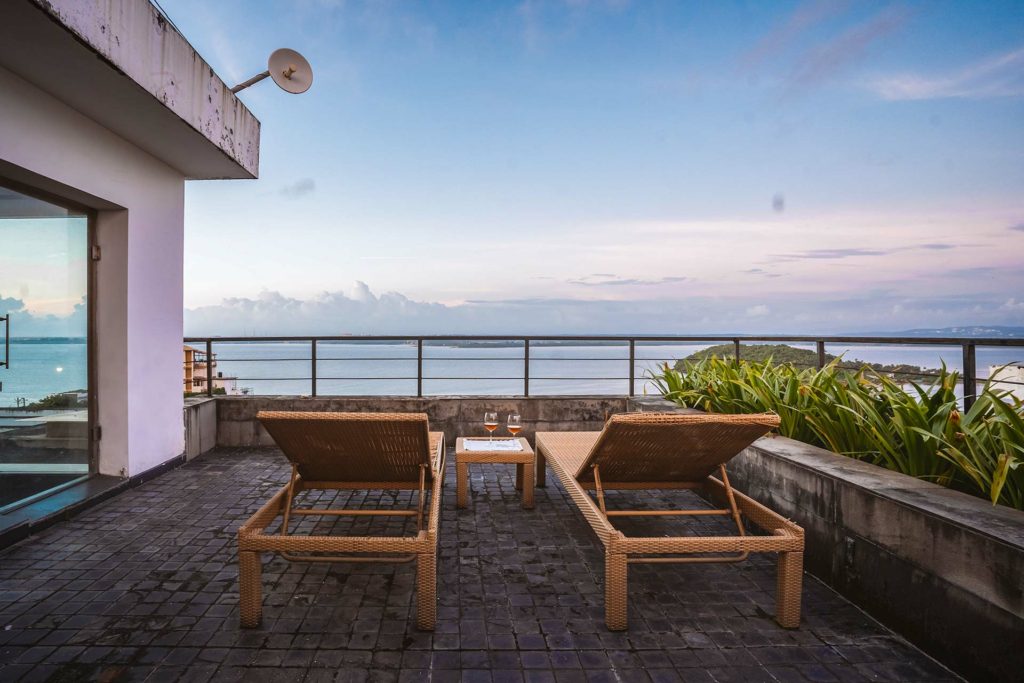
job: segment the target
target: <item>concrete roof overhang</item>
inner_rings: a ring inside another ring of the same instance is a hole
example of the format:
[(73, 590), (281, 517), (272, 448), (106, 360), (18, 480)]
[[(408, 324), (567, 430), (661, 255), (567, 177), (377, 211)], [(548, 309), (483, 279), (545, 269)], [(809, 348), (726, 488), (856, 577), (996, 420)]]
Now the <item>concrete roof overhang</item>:
[(0, 3), (0, 64), (192, 179), (253, 178), (258, 176), (260, 123), (189, 44), (147, 0), (5, 0)]

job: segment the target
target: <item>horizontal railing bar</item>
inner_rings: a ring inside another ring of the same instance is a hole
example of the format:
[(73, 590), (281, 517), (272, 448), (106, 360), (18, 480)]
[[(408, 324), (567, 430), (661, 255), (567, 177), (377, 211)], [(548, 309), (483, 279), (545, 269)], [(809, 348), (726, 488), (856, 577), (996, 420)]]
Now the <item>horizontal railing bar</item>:
[[(624, 362), (628, 362), (628, 358), (597, 358), (577, 357), (555, 358), (536, 357), (531, 355), (530, 359), (531, 363), (538, 361), (574, 361), (585, 362), (595, 361), (616, 362), (620, 363)], [(505, 361), (514, 361), (523, 362), (524, 356), (511, 357), (475, 358), (449, 357), (444, 358), (436, 357), (429, 357), (425, 356), (423, 360), (444, 361), (452, 361), (456, 362), (467, 361), (492, 361), (496, 362)]]
[(482, 377), (459, 377), (437, 376), (432, 376), (424, 375), (422, 379), (425, 381), (430, 380), (449, 380), (472, 381), (503, 380), (522, 381), (523, 377), (521, 376), (509, 377), (498, 377), (494, 376)]
[(416, 356), (402, 357), (362, 357), (340, 358), (326, 358), (318, 356), (318, 363), (330, 361), (379, 361), (383, 360), (390, 361), (409, 361), (416, 362), (417, 360)]
[[(400, 380), (417, 380), (415, 376), (381, 377), (382, 376), (364, 377), (357, 376), (349, 377), (326, 377), (318, 374), (318, 381), (371, 380), (377, 381)], [(469, 380), (473, 381), (494, 380), (521, 380), (522, 376), (509, 377), (501, 376), (460, 377), (423, 375), (423, 380)], [(601, 380), (628, 380), (630, 377), (584, 376), (565, 377), (547, 376), (531, 376), (531, 379), (544, 380), (578, 381)], [(229, 376), (213, 378), (215, 380), (270, 381), (305, 381), (310, 380), (311, 376), (299, 377), (242, 377)], [(988, 382), (1024, 386), (1024, 383), (1006, 379), (980, 377), (975, 380), (979, 385)], [(925, 377), (939, 377), (939, 374), (919, 373), (907, 371), (891, 371), (895, 374)], [(813, 365), (805, 365), (802, 367), (817, 367)], [(637, 378), (646, 381), (651, 381), (647, 378)]]
[(318, 376), (318, 381), (325, 381), (368, 380), (391, 381), (414, 381), (418, 378), (414, 376), (390, 377), (383, 377), (379, 376), (371, 377), (328, 377)]
[(497, 361), (522, 362), (524, 360), (524, 356), (518, 356), (490, 357), (439, 357), (423, 356), (424, 361)]
[(629, 376), (617, 377), (560, 377), (536, 376), (531, 378), (540, 381), (549, 380), (572, 381), (576, 381), (580, 382), (597, 380), (604, 381), (629, 381)]
[(540, 357), (532, 356), (530, 361), (572, 361), (587, 362), (600, 361), (622, 363), (628, 363), (629, 359), (625, 357), (621, 358), (604, 358), (582, 357), (569, 357), (563, 358), (549, 357)]
[(215, 382), (219, 380), (229, 380), (227, 379), (242, 381), (311, 381), (311, 376), (301, 377), (231, 377), (217, 377), (213, 378)]
[(184, 343), (196, 343), (209, 341), (213, 343), (272, 342), (306, 342), (313, 340), (357, 343), (379, 341), (456, 341), (557, 342), (602, 341), (627, 343), (631, 340), (638, 343), (653, 342), (673, 343), (734, 342), (775, 342), (814, 343), (822, 341), (828, 344), (917, 345), (948, 346), (960, 346), (967, 344), (978, 346), (1024, 346), (1024, 338), (918, 337), (822, 336), (795, 335), (791, 336), (734, 336), (716, 335), (698, 336), (688, 335), (670, 336), (640, 335), (636, 336), (620, 335), (537, 335), (519, 336), (497, 335), (430, 335), (410, 336), (388, 335), (314, 336), (237, 336), (185, 337)]
[[(531, 356), (531, 362), (546, 361), (603, 362), (628, 362), (628, 358), (608, 358), (580, 357), (548, 358)], [(387, 361), (392, 362), (405, 361), (416, 362), (416, 357), (346, 358), (317, 358), (318, 363), (328, 362), (353, 361), (367, 362), (372, 361)], [(509, 362), (522, 361), (523, 357), (510, 356), (510, 357), (478, 358), (464, 358), (456, 357), (444, 358), (424, 357), (423, 361), (478, 361)], [(221, 358), (216, 362), (272, 362), (276, 361), (289, 362), (312, 361), (308, 358)], [(636, 358), (635, 362), (651, 361), (664, 362), (687, 360), (683, 358)], [(846, 369), (863, 367), (872, 363), (866, 360), (858, 365), (851, 362), (839, 363), (838, 366)], [(816, 367), (814, 363), (804, 363), (796, 361), (789, 361), (792, 365)], [(936, 377), (938, 373), (930, 373)], [(189, 367), (188, 363), (183, 367)]]
[(216, 364), (227, 362), (257, 362), (288, 361), (292, 362), (303, 361), (311, 361), (312, 357), (307, 357), (305, 358), (218, 358), (214, 360)]

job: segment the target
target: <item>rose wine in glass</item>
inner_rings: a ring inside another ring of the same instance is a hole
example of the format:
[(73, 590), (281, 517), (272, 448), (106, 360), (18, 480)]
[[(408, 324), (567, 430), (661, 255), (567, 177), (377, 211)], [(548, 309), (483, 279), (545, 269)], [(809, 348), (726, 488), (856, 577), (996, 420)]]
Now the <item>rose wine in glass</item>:
[(519, 414), (514, 413), (508, 415), (507, 428), (513, 437), (516, 437), (522, 428), (521, 419)]
[(493, 433), (499, 425), (497, 412), (485, 412), (484, 417), (484, 426), (489, 435), (489, 445), (493, 445)]

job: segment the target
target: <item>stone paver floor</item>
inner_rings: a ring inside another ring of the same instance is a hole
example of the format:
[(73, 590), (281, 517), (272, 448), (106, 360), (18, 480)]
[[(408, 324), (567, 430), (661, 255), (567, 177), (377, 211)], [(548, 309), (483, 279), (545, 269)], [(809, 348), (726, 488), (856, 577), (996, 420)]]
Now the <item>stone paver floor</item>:
[[(805, 582), (803, 627), (790, 632), (773, 622), (775, 558), (763, 555), (739, 565), (632, 565), (630, 572), (630, 630), (614, 634), (603, 627), (603, 552), (587, 525), (552, 476), (546, 489), (538, 489), (536, 510), (522, 510), (515, 490), (513, 465), (472, 467), (470, 508), (455, 510), (454, 464), (450, 458), (441, 525), (438, 625), (434, 633), (419, 632), (413, 622), (414, 565), (294, 564), (264, 555), (264, 623), (258, 630), (238, 627), (235, 533), (239, 525), (287, 479), (287, 463), (275, 450), (217, 450), (0, 553), (0, 680), (364, 681), (774, 681), (955, 680), (954, 676), (809, 576)], [(353, 494), (353, 504), (381, 505), (407, 501), (408, 493)], [(348, 519), (335, 524), (393, 530), (396, 520)], [(634, 507), (663, 499), (660, 495), (626, 493), (611, 496)], [(697, 533), (714, 533), (722, 521), (708, 518), (692, 528)], [(635, 534), (646, 525), (693, 524), (681, 521), (635, 521)]]

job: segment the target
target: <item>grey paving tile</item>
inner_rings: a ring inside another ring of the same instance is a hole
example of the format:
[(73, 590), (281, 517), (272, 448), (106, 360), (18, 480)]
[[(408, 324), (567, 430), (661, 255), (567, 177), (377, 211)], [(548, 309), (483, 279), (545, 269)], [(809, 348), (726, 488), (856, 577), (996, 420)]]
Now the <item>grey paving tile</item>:
[[(0, 553), (0, 680), (236, 681), (382, 681), (483, 681), (499, 683), (543, 683), (619, 681), (774, 681), (955, 680), (954, 676), (816, 581), (806, 581), (803, 628), (786, 632), (772, 621), (775, 568), (771, 557), (756, 557), (741, 565), (632, 565), (630, 571), (630, 630), (611, 633), (603, 625), (603, 551), (557, 481), (538, 491), (535, 510), (522, 510), (510, 465), (475, 466), (470, 508), (455, 510), (452, 466), (442, 510), (438, 571), (439, 621), (434, 634), (415, 630), (414, 566), (365, 564), (292, 564), (271, 555), (264, 556), (264, 623), (256, 630), (238, 628), (236, 529), (287, 479), (286, 461), (273, 449), (219, 449)], [(322, 533), (402, 533), (406, 521), (396, 518), (302, 519), (301, 530)], [(313, 493), (315, 503), (378, 507), (414, 503), (409, 492)], [(628, 520), (627, 533), (662, 534), (665, 524), (689, 524), (689, 533), (721, 534), (724, 521), (710, 517), (696, 520)], [(660, 505), (690, 493), (668, 492), (653, 494), (612, 493), (609, 506)]]

